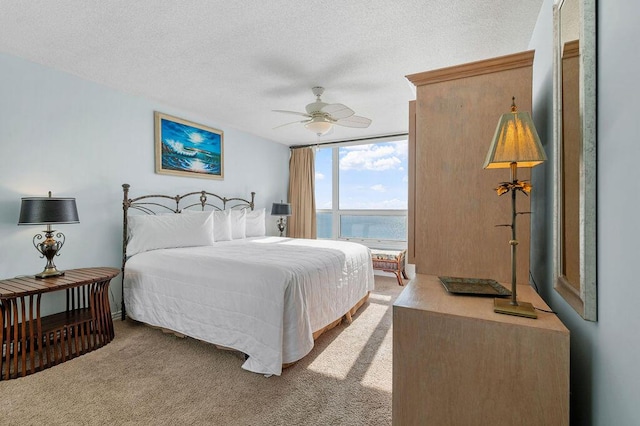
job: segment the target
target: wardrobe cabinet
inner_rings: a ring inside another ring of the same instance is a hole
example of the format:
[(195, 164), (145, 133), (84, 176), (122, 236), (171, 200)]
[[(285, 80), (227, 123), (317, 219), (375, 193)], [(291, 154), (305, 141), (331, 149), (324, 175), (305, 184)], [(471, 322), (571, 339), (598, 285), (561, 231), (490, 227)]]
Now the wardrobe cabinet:
[[(511, 281), (510, 241), (511, 235), (510, 227), (495, 227), (511, 223), (510, 196), (497, 196), (494, 187), (510, 178), (508, 169), (483, 170), (483, 164), (501, 115), (510, 111), (513, 96), (520, 111), (531, 111), (533, 50), (521, 53), (406, 76), (416, 87), (416, 102), (410, 105), (409, 140), (410, 161), (409, 166), (408, 261), (416, 265), (416, 273), (475, 278), (488, 278), (507, 283)], [(517, 280), (519, 284), (528, 284), (530, 219), (528, 215), (519, 215), (517, 221), (518, 252), (517, 257)], [(529, 199), (518, 193), (518, 212), (529, 212)], [(529, 180), (529, 169), (518, 169), (519, 180)]]

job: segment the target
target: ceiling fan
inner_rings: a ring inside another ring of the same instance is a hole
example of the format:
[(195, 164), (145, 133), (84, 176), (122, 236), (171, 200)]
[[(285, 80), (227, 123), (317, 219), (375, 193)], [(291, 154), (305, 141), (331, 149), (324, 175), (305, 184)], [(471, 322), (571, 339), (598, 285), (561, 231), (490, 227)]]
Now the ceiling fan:
[(367, 118), (355, 115), (355, 111), (340, 103), (329, 104), (322, 102), (321, 97), (324, 91), (323, 87), (316, 86), (312, 88), (312, 92), (316, 96), (316, 100), (306, 106), (306, 113), (283, 110), (273, 110), (276, 112), (299, 115), (307, 118), (303, 120), (287, 123), (274, 128), (277, 128), (293, 124), (303, 123), (306, 128), (320, 136), (324, 135), (331, 131), (334, 125), (356, 128), (366, 128), (370, 125), (371, 120)]

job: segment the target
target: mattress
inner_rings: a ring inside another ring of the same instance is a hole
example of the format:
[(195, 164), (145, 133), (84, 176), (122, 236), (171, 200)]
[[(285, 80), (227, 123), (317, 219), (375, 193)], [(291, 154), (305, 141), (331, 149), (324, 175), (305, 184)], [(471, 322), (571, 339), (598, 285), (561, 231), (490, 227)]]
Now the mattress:
[(283, 364), (294, 362), (305, 356), (314, 347), (313, 333), (341, 317), (374, 287), (373, 270), (369, 248), (356, 243), (340, 241), (296, 239), (276, 237), (258, 237), (214, 243), (209, 246), (155, 250), (137, 254), (126, 260), (124, 279), (124, 296), (128, 317), (155, 326), (167, 328), (194, 338), (235, 349), (249, 355), (242, 367), (247, 370), (267, 375), (281, 375)]

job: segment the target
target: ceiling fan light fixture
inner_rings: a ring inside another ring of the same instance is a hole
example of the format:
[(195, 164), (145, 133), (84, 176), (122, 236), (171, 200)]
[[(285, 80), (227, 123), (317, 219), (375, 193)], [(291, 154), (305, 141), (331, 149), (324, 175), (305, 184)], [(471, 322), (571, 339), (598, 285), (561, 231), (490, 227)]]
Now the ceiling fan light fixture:
[(305, 124), (305, 127), (319, 136), (321, 136), (325, 134), (331, 130), (333, 125), (332, 123), (321, 119), (317, 120), (315, 119)]
[(334, 124), (342, 127), (357, 128), (366, 128), (371, 124), (371, 120), (366, 117), (356, 116), (354, 111), (343, 104), (339, 103), (328, 104), (322, 101), (320, 97), (325, 89), (321, 87), (318, 86), (311, 88), (317, 99), (306, 106), (306, 112), (301, 112), (282, 110), (272, 110), (276, 112), (291, 114), (302, 116), (308, 119), (295, 122), (287, 123), (275, 127), (274, 129), (292, 124), (303, 123), (307, 129), (319, 136), (325, 135), (332, 130)]

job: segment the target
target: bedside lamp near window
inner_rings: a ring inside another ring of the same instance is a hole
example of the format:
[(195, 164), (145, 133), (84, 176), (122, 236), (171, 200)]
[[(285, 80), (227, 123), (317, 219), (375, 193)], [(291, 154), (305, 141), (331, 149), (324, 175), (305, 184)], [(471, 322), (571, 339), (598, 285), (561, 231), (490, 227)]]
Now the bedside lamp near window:
[(37, 278), (46, 278), (60, 276), (64, 275), (64, 271), (58, 271), (53, 261), (54, 256), (58, 255), (65, 241), (65, 237), (63, 233), (59, 232), (55, 234), (57, 241), (53, 238), (56, 231), (51, 229), (51, 225), (60, 224), (80, 223), (74, 198), (64, 198), (52, 197), (50, 191), (48, 197), (32, 197), (22, 198), (20, 214), (18, 225), (48, 225), (44, 232), (44, 241), (39, 242), (43, 237), (40, 233), (35, 235), (33, 239), (33, 245), (40, 254), (47, 259), (47, 263), (43, 271), (35, 276)]
[(274, 216), (280, 216), (280, 217), (277, 223), (277, 227), (280, 233), (280, 237), (284, 236), (283, 234), (286, 227), (286, 220), (283, 218), (286, 217), (291, 216), (291, 205), (288, 203), (283, 203), (282, 201), (279, 203), (273, 203), (272, 208), (271, 215)]

